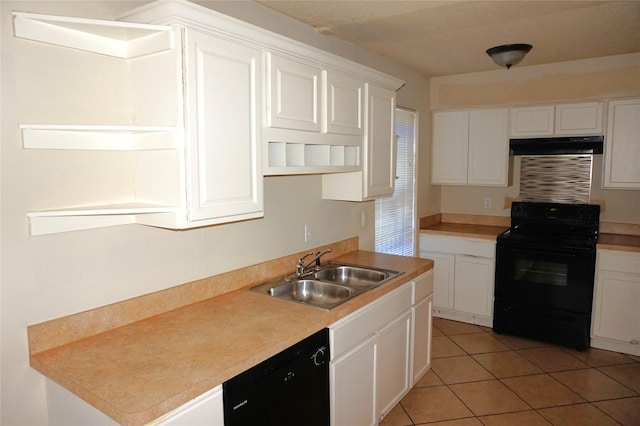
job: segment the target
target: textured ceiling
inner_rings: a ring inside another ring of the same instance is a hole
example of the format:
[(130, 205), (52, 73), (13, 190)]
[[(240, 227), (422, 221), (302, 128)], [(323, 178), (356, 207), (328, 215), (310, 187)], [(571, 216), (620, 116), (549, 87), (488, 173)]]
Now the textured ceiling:
[(525, 66), (629, 53), (640, 52), (640, 0), (626, 1), (593, 1), (573, 0), (569, 1), (521, 0), (516, 1), (468, 0), (453, 1), (423, 0), (402, 1), (354, 0), (326, 1), (322, 0), (300, 1), (257, 0), (257, 2), (312, 26), (318, 31), (345, 40), (409, 66), (428, 76), (447, 75), (498, 69), (485, 52), (487, 48), (502, 44), (525, 43), (532, 44), (533, 48), (520, 65)]

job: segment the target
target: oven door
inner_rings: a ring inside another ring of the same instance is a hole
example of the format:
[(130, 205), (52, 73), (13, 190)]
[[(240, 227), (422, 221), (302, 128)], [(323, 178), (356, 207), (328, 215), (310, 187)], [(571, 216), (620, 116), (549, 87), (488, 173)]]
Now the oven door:
[(590, 314), (592, 307), (595, 265), (595, 249), (573, 251), (502, 246), (498, 245), (496, 252), (495, 299), (524, 306), (538, 307), (554, 310), (584, 314)]

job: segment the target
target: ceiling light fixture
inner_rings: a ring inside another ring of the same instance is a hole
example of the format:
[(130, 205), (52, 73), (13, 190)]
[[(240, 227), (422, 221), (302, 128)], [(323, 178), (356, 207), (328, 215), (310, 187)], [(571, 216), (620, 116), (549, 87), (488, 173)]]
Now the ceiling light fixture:
[(528, 44), (509, 44), (507, 45), (503, 45), (490, 48), (486, 52), (494, 61), (497, 65), (504, 66), (508, 69), (512, 66), (518, 64), (532, 48), (532, 46)]

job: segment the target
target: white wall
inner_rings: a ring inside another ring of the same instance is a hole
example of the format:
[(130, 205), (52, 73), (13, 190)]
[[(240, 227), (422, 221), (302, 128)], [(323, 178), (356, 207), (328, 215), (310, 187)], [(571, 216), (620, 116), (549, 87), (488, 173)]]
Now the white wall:
[[(269, 177), (265, 179), (265, 218), (261, 219), (179, 232), (132, 225), (32, 237), (28, 235), (27, 211), (61, 199), (73, 200), (77, 190), (91, 194), (94, 182), (102, 181), (105, 174), (116, 184), (122, 176), (121, 162), (110, 161), (110, 154), (97, 158), (94, 164), (84, 170), (75, 184), (73, 172), (83, 161), (74, 159), (77, 153), (22, 150), (18, 123), (118, 123), (132, 121), (131, 111), (117, 107), (128, 102), (129, 93), (123, 84), (122, 90), (114, 90), (108, 85), (94, 83), (115, 75), (122, 62), (108, 58), (13, 38), (10, 14), (11, 10), (110, 19), (143, 2), (1, 1), (2, 38), (1, 205), (1, 354), (1, 407), (0, 424), (10, 426), (47, 424), (46, 404), (42, 376), (29, 367), (26, 329), (28, 325), (100, 306), (358, 235), (362, 248), (371, 249), (373, 233), (373, 203), (353, 203), (322, 200), (320, 176)], [(393, 63), (334, 39), (329, 39), (298, 23), (253, 3), (243, 2), (207, 2), (209, 6), (231, 11), (238, 16), (390, 73), (408, 82), (399, 95), (399, 105), (419, 109), (422, 117), (428, 117), (428, 81)], [(313, 225), (313, 241), (303, 243), (304, 223)], [(56, 191), (41, 191), (43, 179), (54, 179)], [(369, 219), (364, 230), (360, 226), (360, 213), (364, 210)]]

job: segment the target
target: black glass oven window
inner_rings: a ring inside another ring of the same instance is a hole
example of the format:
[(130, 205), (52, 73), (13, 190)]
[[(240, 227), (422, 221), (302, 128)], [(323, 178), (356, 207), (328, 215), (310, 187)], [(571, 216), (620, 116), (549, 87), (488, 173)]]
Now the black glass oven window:
[(514, 277), (517, 282), (534, 283), (566, 287), (568, 274), (568, 264), (556, 262), (537, 260), (522, 258), (515, 258)]

